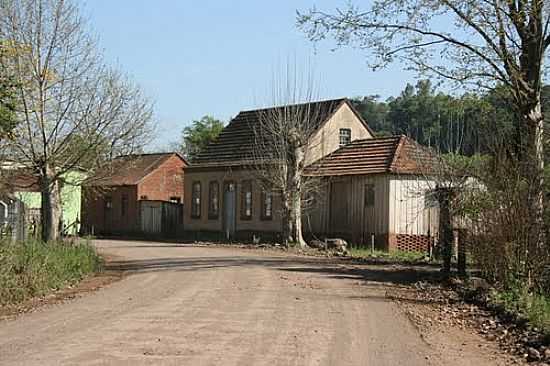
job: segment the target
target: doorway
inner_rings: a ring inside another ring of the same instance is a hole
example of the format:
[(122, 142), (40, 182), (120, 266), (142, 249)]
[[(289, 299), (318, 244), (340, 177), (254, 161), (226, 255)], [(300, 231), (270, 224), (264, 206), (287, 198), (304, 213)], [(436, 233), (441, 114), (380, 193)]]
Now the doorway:
[(236, 223), (236, 188), (234, 182), (224, 182), (223, 207), (223, 228), (224, 238), (227, 240), (231, 240), (235, 237)]
[(334, 235), (350, 234), (349, 215), (349, 197), (348, 193), (349, 185), (347, 181), (337, 181), (331, 183), (330, 192), (330, 233)]

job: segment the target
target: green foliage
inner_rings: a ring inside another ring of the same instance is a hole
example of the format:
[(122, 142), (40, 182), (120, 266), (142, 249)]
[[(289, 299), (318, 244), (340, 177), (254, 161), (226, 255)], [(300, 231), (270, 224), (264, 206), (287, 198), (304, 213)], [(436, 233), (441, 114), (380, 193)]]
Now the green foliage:
[(393, 135), (393, 129), (391, 121), (388, 117), (389, 107), (387, 103), (378, 101), (381, 96), (375, 95), (370, 96), (366, 96), (362, 98), (355, 98), (351, 100), (354, 106), (369, 125), (374, 130), (379, 137)]
[(192, 121), (192, 125), (184, 128), (182, 134), (182, 140), (180, 149), (184, 156), (192, 160), (203, 149), (220, 134), (224, 127), (223, 122), (210, 116), (205, 116), (198, 120)]
[[(468, 155), (492, 152), (500, 148), (500, 144), (508, 144), (518, 138), (516, 126), (519, 120), (513, 109), (513, 101), (505, 88), (499, 86), (488, 92), (481, 94), (467, 93), (457, 96), (438, 91), (429, 80), (419, 80), (416, 85), (408, 84), (398, 96), (389, 98), (385, 101), (379, 101), (379, 96), (370, 96), (353, 99), (353, 104), (379, 136), (403, 134), (411, 137), (424, 145), (433, 147), (444, 153), (456, 153)], [(543, 87), (543, 109), (550, 108), (550, 87)]]
[(13, 131), (16, 125), (16, 107), (15, 84), (13, 79), (9, 74), (4, 66), (3, 60), (5, 51), (4, 44), (0, 41), (0, 140), (13, 137)]
[(50, 291), (62, 288), (80, 280), (86, 275), (99, 270), (102, 262), (93, 247), (86, 242), (82, 242), (75, 245), (63, 243), (43, 243), (36, 240), (24, 243), (0, 243), (0, 305), (14, 304), (34, 296), (44, 295)]
[(505, 290), (492, 293), (491, 301), (496, 304), (504, 307), (507, 311), (520, 317), (528, 320), (531, 326), (539, 328), (548, 336), (550, 336), (550, 298), (541, 294), (529, 293), (526, 288), (518, 281), (514, 286), (510, 286)]
[(354, 247), (349, 249), (350, 256), (356, 258), (383, 259), (391, 261), (405, 262), (412, 263), (421, 261), (425, 259), (427, 253), (417, 252), (395, 251), (390, 252), (377, 250), (372, 251), (368, 248), (362, 247)]

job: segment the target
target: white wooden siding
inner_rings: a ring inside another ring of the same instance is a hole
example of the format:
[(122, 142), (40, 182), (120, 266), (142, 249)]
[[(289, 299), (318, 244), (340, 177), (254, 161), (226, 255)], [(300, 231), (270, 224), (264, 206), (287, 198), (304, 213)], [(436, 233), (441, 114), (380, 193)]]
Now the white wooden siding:
[(426, 194), (434, 188), (434, 182), (425, 179), (421, 177), (411, 176), (394, 176), (390, 179), (389, 190), (389, 232), (393, 234), (426, 235), (433, 235), (436, 233), (438, 224), (438, 211), (436, 207), (432, 207), (430, 204), (426, 205)]
[[(340, 235), (344, 234), (350, 237), (354, 243), (369, 243), (371, 234), (379, 235), (388, 233), (389, 211), (389, 185), (390, 175), (363, 175), (361, 176), (350, 176), (326, 179), (316, 206), (306, 213), (304, 220), (305, 231), (326, 235)], [(349, 212), (345, 215), (349, 221), (344, 230), (340, 227), (332, 227), (331, 222), (331, 215), (343, 214), (333, 211), (331, 207), (331, 185), (339, 182), (346, 182), (345, 190), (333, 193), (338, 195), (337, 200), (346, 200)], [(373, 184), (375, 191), (375, 201), (372, 207), (365, 207), (365, 185)]]

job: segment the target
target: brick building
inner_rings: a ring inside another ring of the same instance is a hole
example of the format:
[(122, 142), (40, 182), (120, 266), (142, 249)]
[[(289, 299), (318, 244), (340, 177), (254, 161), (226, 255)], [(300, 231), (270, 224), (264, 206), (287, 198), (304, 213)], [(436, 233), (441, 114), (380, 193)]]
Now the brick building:
[(156, 201), (183, 204), (184, 200), (184, 169), (187, 165), (185, 159), (176, 153), (156, 153), (125, 156), (116, 159), (111, 170), (108, 174), (103, 172), (88, 182), (83, 188), (82, 211), (82, 232), (87, 234), (112, 235), (124, 235), (140, 233), (140, 210), (142, 201)]

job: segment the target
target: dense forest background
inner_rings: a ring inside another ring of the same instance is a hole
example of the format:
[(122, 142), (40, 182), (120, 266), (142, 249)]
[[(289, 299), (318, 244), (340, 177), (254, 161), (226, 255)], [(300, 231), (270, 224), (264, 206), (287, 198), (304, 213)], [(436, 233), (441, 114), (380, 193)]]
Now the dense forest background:
[[(509, 142), (519, 139), (523, 135), (516, 130), (517, 123), (509, 96), (499, 87), (484, 93), (465, 93), (461, 95), (451, 95), (438, 90), (429, 80), (419, 80), (416, 85), (408, 84), (398, 97), (391, 97), (384, 101), (377, 95), (352, 98), (354, 105), (379, 136), (403, 134), (413, 138), (420, 143), (433, 148), (443, 153), (454, 153), (468, 155), (488, 153)], [(550, 86), (545, 86), (542, 93), (543, 110), (550, 110)]]

